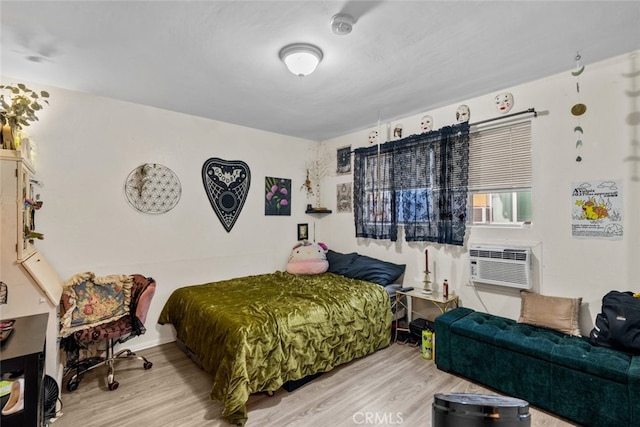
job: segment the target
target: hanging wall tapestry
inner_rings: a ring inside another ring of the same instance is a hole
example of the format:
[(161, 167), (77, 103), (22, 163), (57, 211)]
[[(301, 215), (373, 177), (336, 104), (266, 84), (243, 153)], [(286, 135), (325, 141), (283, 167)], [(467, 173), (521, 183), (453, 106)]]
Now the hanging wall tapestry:
[(247, 164), (241, 161), (229, 161), (218, 158), (210, 158), (204, 164), (202, 170), (202, 177), (204, 187), (212, 207), (227, 232), (230, 232), (236, 221), (242, 209), (248, 194), (251, 179), (250, 170)]
[(265, 177), (265, 215), (291, 215), (291, 179), (269, 177)]

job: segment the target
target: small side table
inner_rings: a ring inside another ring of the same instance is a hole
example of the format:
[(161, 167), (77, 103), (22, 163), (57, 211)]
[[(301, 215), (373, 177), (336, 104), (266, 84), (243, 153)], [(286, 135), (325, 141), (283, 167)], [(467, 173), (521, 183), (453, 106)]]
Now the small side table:
[[(396, 327), (394, 340), (397, 341), (397, 335), (399, 331), (409, 332), (411, 330), (408, 327), (412, 319), (413, 310), (412, 307), (412, 299), (416, 298), (431, 302), (443, 313), (454, 307), (458, 307), (459, 301), (458, 296), (450, 293), (446, 299), (441, 292), (432, 291), (431, 293), (425, 293), (420, 289), (415, 289), (407, 292), (396, 291), (396, 300), (399, 308), (403, 307), (406, 309), (407, 317), (407, 328), (402, 328)], [(406, 301), (403, 301), (402, 296), (406, 296)]]

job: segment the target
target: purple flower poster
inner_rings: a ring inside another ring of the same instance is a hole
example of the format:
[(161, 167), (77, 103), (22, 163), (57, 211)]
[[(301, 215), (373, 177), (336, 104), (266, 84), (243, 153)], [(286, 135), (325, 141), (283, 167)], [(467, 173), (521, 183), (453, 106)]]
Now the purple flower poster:
[(269, 177), (265, 177), (265, 215), (291, 215), (291, 179)]

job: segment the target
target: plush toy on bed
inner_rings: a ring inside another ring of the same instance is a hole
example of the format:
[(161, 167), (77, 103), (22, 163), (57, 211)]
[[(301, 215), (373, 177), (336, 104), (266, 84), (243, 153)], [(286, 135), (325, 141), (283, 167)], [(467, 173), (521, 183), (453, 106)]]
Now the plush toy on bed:
[(287, 272), (292, 274), (305, 275), (321, 274), (327, 271), (329, 266), (326, 256), (327, 248), (326, 244), (306, 241), (300, 241), (293, 249), (287, 265)]

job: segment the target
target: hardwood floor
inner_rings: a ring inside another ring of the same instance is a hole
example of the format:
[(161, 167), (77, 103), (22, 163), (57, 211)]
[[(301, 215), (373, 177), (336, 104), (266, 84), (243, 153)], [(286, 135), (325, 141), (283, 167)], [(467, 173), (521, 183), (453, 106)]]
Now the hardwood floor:
[[(377, 425), (382, 426), (431, 426), (431, 407), (434, 393), (466, 392), (471, 393), (495, 393), (463, 379), (438, 370), (432, 361), (423, 360), (418, 349), (409, 345), (393, 344), (387, 348), (333, 370), (291, 393), (280, 388), (272, 397), (262, 394), (251, 395), (248, 404), (248, 427), (270, 427), (293, 426), (308, 427)], [(209, 399), (211, 377), (199, 369), (173, 342), (138, 352), (153, 362), (153, 367), (146, 372), (139, 361), (120, 362), (116, 370), (116, 377), (121, 386), (113, 392), (107, 389), (104, 369), (100, 368), (87, 374), (74, 393), (67, 392), (64, 384), (61, 398), (63, 415), (49, 424), (53, 427), (134, 426), (141, 427), (167, 426), (171, 427), (230, 426), (221, 417), (222, 405)], [(531, 407), (532, 427), (555, 427), (576, 425)]]

